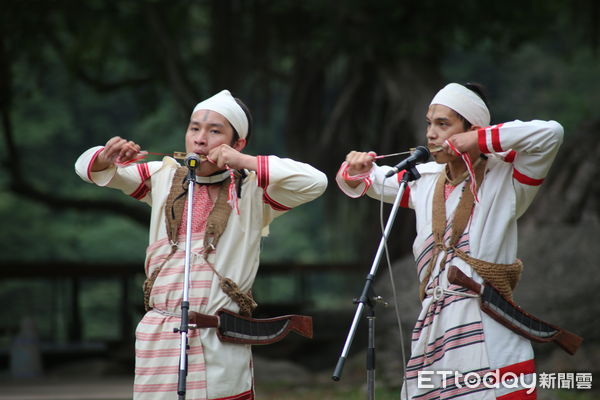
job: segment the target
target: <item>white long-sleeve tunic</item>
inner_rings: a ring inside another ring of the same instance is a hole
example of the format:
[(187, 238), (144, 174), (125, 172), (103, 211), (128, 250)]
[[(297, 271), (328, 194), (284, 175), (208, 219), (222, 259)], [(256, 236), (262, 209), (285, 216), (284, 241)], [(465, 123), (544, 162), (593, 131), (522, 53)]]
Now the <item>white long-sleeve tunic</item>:
[[(535, 371), (532, 348), (529, 341), (506, 328), (481, 311), (476, 298), (447, 294), (437, 300), (431, 295), (435, 287), (466, 292), (463, 288), (448, 283), (446, 267), (439, 266), (443, 257), (439, 257), (427, 284), (429, 293), (422, 303), (422, 308), (412, 335), (411, 357), (406, 367), (406, 384), (401, 394), (412, 399), (535, 399), (535, 391), (530, 391), (528, 386)], [(563, 138), (563, 127), (556, 122), (535, 120), (529, 122), (515, 121), (480, 129), (478, 135), (480, 151), (488, 155), (485, 177), (478, 191), (479, 201), (475, 206), (469, 223), (456, 247), (476, 258), (494, 263), (511, 264), (517, 259), (517, 220), (528, 208), (548, 172)], [(415, 209), (417, 233), (413, 248), (419, 282), (424, 280), (433, 249), (432, 222), (433, 195), (437, 179), (445, 166), (431, 162), (418, 166), (421, 178), (409, 183), (401, 199), (401, 206)], [(338, 185), (349, 197), (358, 197), (364, 194), (379, 200), (383, 192), (384, 202), (394, 202), (404, 170), (395, 177), (383, 179), (391, 167), (375, 165), (357, 188), (350, 188), (341, 177), (342, 169), (336, 178)], [(458, 386), (453, 375), (444, 380), (442, 375), (430, 371), (451, 371), (465, 375), (470, 373), (482, 376), (497, 369), (502, 374), (514, 373), (526, 380), (526, 385), (502, 385), (498, 388), (482, 385), (470, 388), (458, 379)], [(468, 183), (463, 182), (450, 193), (446, 200), (447, 221), (451, 221), (463, 191), (469, 190)], [(454, 265), (481, 284), (482, 279), (470, 266), (450, 252), (446, 266)], [(450, 238), (447, 230), (445, 240)]]
[[(249, 171), (242, 184), (241, 196), (238, 200), (239, 214), (233, 210), (215, 251), (208, 259), (222, 276), (232, 279), (244, 293), (251, 289), (258, 269), (261, 237), (265, 235), (272, 220), (290, 209), (320, 196), (326, 188), (327, 180), (323, 173), (306, 164), (273, 156), (258, 156), (258, 171)], [(134, 391), (134, 400), (172, 399), (176, 396), (179, 365), (180, 334), (172, 332), (180, 323), (179, 318), (155, 311), (160, 310), (179, 315), (183, 284), (185, 247), (185, 234), (178, 239), (178, 249), (162, 268), (154, 284), (150, 297), (150, 306), (155, 309), (146, 313), (136, 329), (136, 365)], [(145, 271), (148, 277), (166, 258), (172, 249), (167, 235), (165, 217), (165, 204), (178, 163), (168, 156), (161, 161), (130, 165), (124, 168), (112, 167), (99, 172), (91, 172), (91, 165), (103, 147), (96, 147), (88, 150), (80, 156), (75, 165), (77, 174), (85, 181), (118, 189), (152, 207), (149, 235), (149, 245), (146, 252)], [(231, 399), (242, 400), (254, 398), (251, 352), (250, 346), (220, 342), (213, 328), (189, 330), (189, 352), (186, 399)], [(213, 314), (222, 308), (237, 312), (239, 308), (219, 287), (219, 279), (202, 256), (204, 234), (203, 230), (192, 234), (192, 258), (190, 264), (190, 310), (206, 314)], [(194, 212), (208, 216), (207, 210), (199, 210), (196, 203)]]

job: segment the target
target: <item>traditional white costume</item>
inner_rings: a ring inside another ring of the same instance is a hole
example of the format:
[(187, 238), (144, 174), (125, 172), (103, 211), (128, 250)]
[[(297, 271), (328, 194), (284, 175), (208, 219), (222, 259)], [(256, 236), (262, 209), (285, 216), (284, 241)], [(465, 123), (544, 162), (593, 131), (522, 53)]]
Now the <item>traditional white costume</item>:
[[(533, 352), (530, 342), (497, 322), (481, 311), (477, 299), (465, 296), (466, 290), (455, 285), (449, 285), (447, 278), (447, 266), (456, 265), (468, 276), (479, 282), (484, 281), (469, 264), (450, 251), (445, 266), (438, 259), (427, 281), (426, 296), (412, 336), (411, 357), (406, 368), (406, 386), (402, 391), (403, 398), (420, 399), (535, 399), (536, 393), (529, 385), (535, 371)], [(529, 206), (547, 174), (562, 141), (563, 129), (557, 122), (536, 121), (527, 122), (515, 121), (478, 130), (480, 151), (488, 155), (483, 182), (478, 191), (479, 202), (475, 204), (470, 220), (456, 247), (473, 257), (494, 263), (513, 264), (517, 256), (517, 220)], [(427, 278), (426, 268), (433, 255), (434, 241), (432, 233), (432, 206), (436, 182), (445, 165), (432, 162), (417, 166), (421, 178), (409, 183), (402, 199), (401, 206), (415, 209), (417, 234), (413, 247), (419, 281)], [(342, 179), (348, 166), (344, 163), (335, 180), (344, 193), (353, 198), (366, 194), (379, 201), (382, 193), (385, 202), (394, 202), (403, 170), (395, 177), (383, 179), (391, 167), (374, 165), (368, 177), (364, 177), (358, 187), (352, 188)], [(448, 371), (481, 376), (497, 370), (505, 377), (515, 374), (527, 384), (523, 385), (514, 382), (494, 388), (492, 384), (473, 387), (449, 374), (444, 381), (442, 374), (426, 374), (419, 385), (419, 375), (424, 371)], [(451, 191), (447, 190), (445, 203), (447, 220), (451, 221), (463, 192), (469, 190), (469, 183), (464, 181)], [(447, 229), (444, 240), (448, 239), (450, 229)], [(441, 292), (449, 289), (459, 293)], [(434, 297), (435, 291), (444, 295)]]
[[(152, 207), (149, 236), (149, 245), (146, 252), (145, 271), (148, 277), (167, 259), (153, 285), (148, 304), (154, 309), (146, 313), (136, 329), (136, 360), (134, 400), (172, 399), (176, 396), (179, 365), (180, 334), (172, 331), (178, 327), (183, 283), (185, 246), (185, 217), (179, 231), (178, 246), (175, 253), (169, 257), (172, 247), (167, 235), (165, 216), (165, 204), (178, 163), (168, 156), (161, 161), (137, 164), (124, 167), (112, 167), (99, 172), (91, 172), (91, 166), (103, 147), (94, 147), (82, 154), (76, 162), (76, 171), (83, 180), (94, 184), (118, 189)], [(219, 274), (234, 281), (244, 293), (251, 289), (258, 269), (261, 238), (268, 233), (268, 227), (273, 219), (294, 207), (317, 198), (326, 189), (327, 179), (323, 173), (306, 164), (273, 156), (258, 156), (258, 171), (248, 171), (241, 185), (241, 196), (238, 200), (239, 213), (232, 210), (225, 230), (219, 240), (216, 251), (208, 255), (208, 260)], [(198, 329), (189, 331), (189, 358), (186, 399), (232, 399), (241, 400), (254, 399), (251, 346), (220, 342), (214, 329)], [(195, 194), (190, 285), (190, 310), (210, 315), (222, 308), (237, 312), (239, 307), (219, 287), (219, 278), (203, 257), (203, 242), (207, 217), (213, 205), (207, 193), (207, 186), (196, 186)], [(226, 173), (209, 177), (196, 177), (203, 184), (218, 183), (230, 176)]]

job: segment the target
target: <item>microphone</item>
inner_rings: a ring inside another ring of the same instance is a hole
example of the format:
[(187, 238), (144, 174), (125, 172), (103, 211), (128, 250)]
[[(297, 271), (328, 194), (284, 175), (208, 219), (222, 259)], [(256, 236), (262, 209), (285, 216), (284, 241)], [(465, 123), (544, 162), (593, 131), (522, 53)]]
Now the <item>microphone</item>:
[(185, 165), (192, 170), (196, 168), (200, 162), (201, 160), (199, 155), (195, 153), (191, 152), (193, 153), (188, 153), (185, 158)]
[(387, 178), (392, 176), (398, 173), (399, 171), (410, 168), (419, 163), (426, 162), (430, 156), (430, 152), (428, 148), (424, 146), (418, 146), (412, 154), (392, 168), (392, 170), (388, 171), (385, 176)]

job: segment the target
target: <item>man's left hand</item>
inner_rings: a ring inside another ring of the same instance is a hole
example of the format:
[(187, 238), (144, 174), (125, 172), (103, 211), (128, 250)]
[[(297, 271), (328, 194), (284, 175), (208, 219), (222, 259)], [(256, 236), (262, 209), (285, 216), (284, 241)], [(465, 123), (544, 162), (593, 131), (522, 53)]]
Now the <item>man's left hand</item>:
[(220, 169), (228, 167), (232, 169), (242, 169), (257, 170), (257, 164), (256, 157), (241, 153), (230, 146), (226, 144), (222, 144), (217, 147), (212, 149), (207, 156), (208, 160)]
[[(471, 153), (479, 151), (477, 130), (473, 130), (469, 131), (455, 134), (448, 138), (447, 141), (451, 143), (460, 153)], [(454, 151), (450, 147), (445, 141), (442, 146), (448, 154), (455, 155)]]

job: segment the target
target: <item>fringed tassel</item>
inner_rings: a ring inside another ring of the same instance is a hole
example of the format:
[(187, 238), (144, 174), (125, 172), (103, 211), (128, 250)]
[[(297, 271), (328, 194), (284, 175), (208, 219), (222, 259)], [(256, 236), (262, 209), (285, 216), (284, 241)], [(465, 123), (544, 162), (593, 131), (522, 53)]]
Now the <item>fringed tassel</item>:
[(465, 163), (470, 177), (470, 190), (476, 202), (480, 202), (477, 195), (477, 185), (473, 165), (471, 160), (468, 154), (459, 152), (453, 144), (448, 140), (444, 141), (455, 153), (457, 155), (461, 157)]
[(230, 175), (230, 181), (228, 191), (228, 198), (227, 202), (231, 208), (235, 210), (238, 215), (240, 214), (238, 202), (238, 198), (237, 194), (235, 174), (233, 169), (226, 167)]

